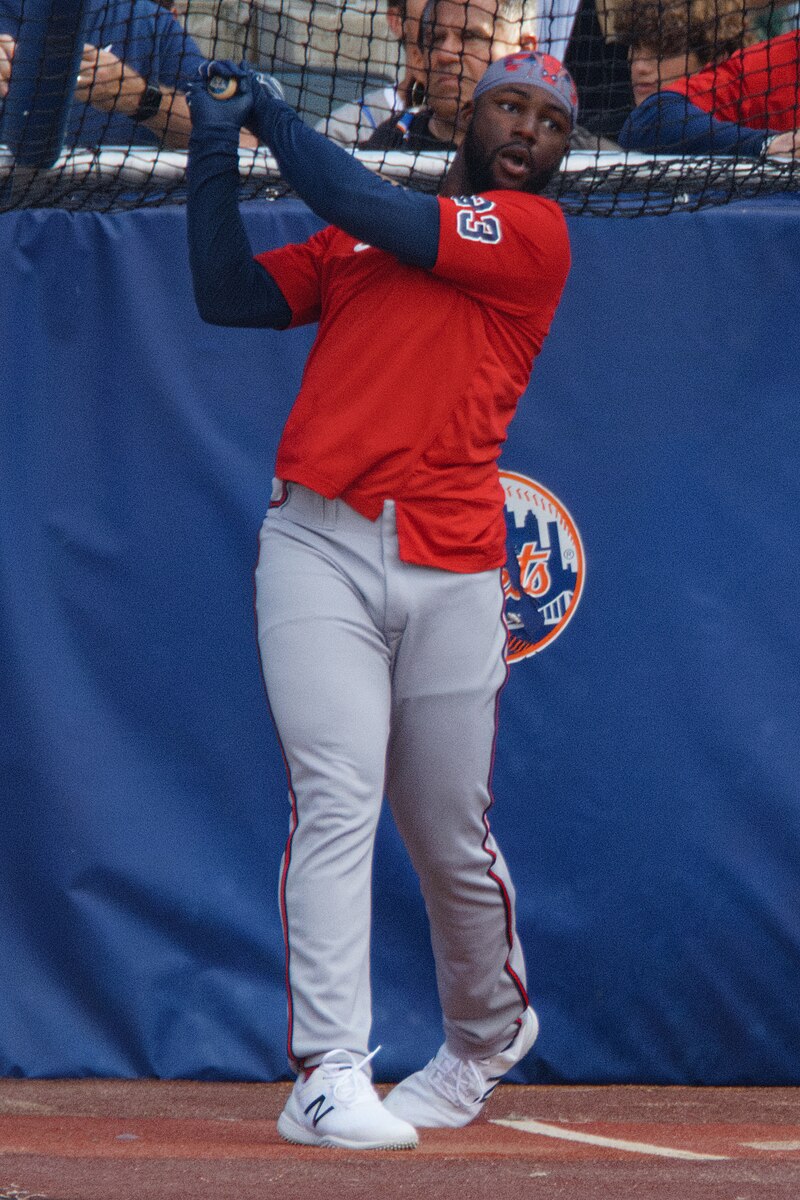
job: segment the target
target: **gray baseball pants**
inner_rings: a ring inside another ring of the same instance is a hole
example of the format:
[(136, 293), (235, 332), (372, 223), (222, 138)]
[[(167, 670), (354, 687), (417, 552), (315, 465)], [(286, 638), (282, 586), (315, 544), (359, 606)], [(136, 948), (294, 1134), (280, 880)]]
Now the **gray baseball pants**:
[(487, 821), (499, 691), (505, 681), (503, 598), (498, 570), (466, 575), (404, 563), (399, 559), (394, 504), (388, 500), (378, 521), (370, 522), (341, 501), (332, 501), (291, 482), (283, 489), (287, 499), (271, 508), (261, 529), (256, 591), (259, 645), (269, 702), (290, 777), (291, 827), (281, 869), (281, 907), (287, 950), (290, 1059), (309, 1066), (335, 1047), (366, 1055), (371, 1027), (370, 944), (373, 843), (384, 793), (418, 876), (428, 914), (446, 1036), (451, 1049), (466, 1058), (491, 1054), (508, 1044), (526, 1002), (524, 963), (515, 928), (513, 885)]

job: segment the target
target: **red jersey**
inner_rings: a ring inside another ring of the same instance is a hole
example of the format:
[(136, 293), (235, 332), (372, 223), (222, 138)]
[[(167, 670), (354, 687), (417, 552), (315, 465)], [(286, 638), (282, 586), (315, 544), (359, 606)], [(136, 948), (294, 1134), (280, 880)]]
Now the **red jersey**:
[(387, 498), (395, 500), (400, 556), (404, 561), (468, 573), (502, 566), (506, 558), (502, 492), (496, 466), (507, 428), (551, 323), (570, 267), (569, 244), (564, 216), (554, 202), (517, 191), (493, 191), (479, 197), (441, 198), (438, 258), (431, 271), (408, 265), (329, 226), (300, 245), (291, 245), (256, 256), (278, 284), (292, 312), (292, 326), (319, 321), (319, 329), (279, 446), (275, 474), (310, 488), (330, 499), (339, 497), (368, 519), (377, 519)]
[(767, 129), (784, 132), (800, 127), (800, 32), (794, 31), (745, 48), (724, 61), (669, 84), (665, 89), (685, 95), (691, 103), (720, 120), (733, 122), (755, 129)]

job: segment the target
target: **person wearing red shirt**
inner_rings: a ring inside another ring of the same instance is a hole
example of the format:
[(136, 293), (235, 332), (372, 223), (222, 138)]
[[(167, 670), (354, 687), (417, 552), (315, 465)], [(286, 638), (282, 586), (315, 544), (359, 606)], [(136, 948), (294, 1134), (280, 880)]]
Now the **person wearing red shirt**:
[(798, 156), (800, 144), (800, 32), (794, 31), (743, 48), (723, 61), (671, 82), (634, 109), (620, 133), (619, 142), (626, 149), (664, 153), (719, 154), (747, 156)]
[[(576, 115), (575, 85), (556, 59), (522, 52), (494, 63), (479, 82), (469, 109), (469, 129), (436, 197), (392, 186), (306, 126), (263, 78), (223, 65), (239, 86), (234, 98), (217, 102), (206, 87), (192, 88), (187, 223), (195, 294), (201, 316), (217, 324), (285, 328), (318, 321), (317, 335), (278, 448), (272, 505), (264, 522), (256, 578), (259, 644), (268, 697), (289, 775), (291, 818), (281, 877), (281, 909), (286, 941), (290, 1060), (299, 1075), (277, 1127), (290, 1142), (360, 1149), (414, 1147), (419, 1126), (462, 1126), (478, 1115), (495, 1084), (530, 1048), (537, 1034), (514, 917), (514, 888), (488, 823), (498, 700), (506, 675), (501, 569), (505, 562), (505, 526), (497, 463), (507, 428), (557, 307), (571, 262), (566, 225), (558, 205), (540, 195), (566, 151)], [(370, 901), (373, 843), (384, 792), (418, 874), (428, 914), (446, 1037), (434, 1060), (399, 1084), (382, 1104), (371, 1084)], [(328, 225), (307, 241), (253, 256), (237, 205), (239, 127), (244, 124), (272, 149), (285, 180)], [(216, 91), (222, 67), (212, 63), (204, 72)]]

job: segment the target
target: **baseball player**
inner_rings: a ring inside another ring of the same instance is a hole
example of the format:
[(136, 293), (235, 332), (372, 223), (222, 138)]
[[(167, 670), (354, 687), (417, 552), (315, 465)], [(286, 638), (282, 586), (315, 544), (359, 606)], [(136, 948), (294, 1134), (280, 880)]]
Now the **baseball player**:
[[(414, 1147), (419, 1127), (460, 1127), (477, 1116), (497, 1081), (526, 1054), (538, 1034), (515, 925), (513, 885), (488, 821), (499, 693), (506, 678), (501, 570), (505, 561), (505, 527), (497, 461), (506, 431), (559, 302), (570, 260), (565, 220), (556, 204), (538, 195), (564, 156), (576, 115), (575, 85), (558, 61), (531, 51), (494, 62), (475, 88), (467, 135), (435, 197), (392, 186), (303, 124), (266, 79), (223, 65), (239, 88), (231, 99), (216, 100), (203, 85), (191, 89), (188, 234), (196, 301), (203, 319), (217, 324), (281, 329), (314, 321), (320, 324), (278, 451), (272, 504), (263, 525), (256, 579), (259, 644), (266, 686), (289, 777), (291, 816), (279, 887), (287, 957), (289, 1054), (298, 1077), (277, 1126), (283, 1138), (299, 1143), (360, 1149)], [(429, 919), (446, 1038), (435, 1058), (392, 1090), (383, 1104), (371, 1084), (369, 955), (371, 868), (375, 833), (384, 792), (419, 877)], [(270, 147), (287, 182), (328, 225), (308, 241), (253, 256), (239, 213), (237, 147), (241, 124)], [(219, 93), (219, 67), (212, 63), (203, 73)]]

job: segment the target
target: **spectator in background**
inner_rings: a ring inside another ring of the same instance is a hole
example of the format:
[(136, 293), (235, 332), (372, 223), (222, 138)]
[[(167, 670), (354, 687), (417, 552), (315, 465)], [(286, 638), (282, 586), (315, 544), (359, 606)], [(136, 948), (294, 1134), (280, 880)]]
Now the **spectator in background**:
[[(86, 39), (65, 139), (67, 146), (84, 146), (146, 144), (182, 148), (187, 146), (190, 130), (189, 111), (183, 94), (190, 79), (195, 76), (204, 56), (169, 10), (153, 0), (87, 0), (88, 20)], [(0, 0), (0, 100), (7, 95), (13, 68), (14, 53), (24, 13), (23, 0)]]
[(617, 39), (628, 47), (634, 105), (638, 105), (662, 88), (711, 64), (722, 62), (744, 46), (757, 41), (756, 35), (749, 29), (747, 16), (739, 0), (636, 0), (616, 12), (615, 31)]
[[(463, 106), (472, 99), (475, 84), (490, 63), (513, 53), (533, 51), (536, 46), (535, 26), (536, 16), (533, 6), (523, 0), (428, 0), (421, 20), (419, 39), (426, 80), (426, 105), (420, 109), (410, 109), (385, 121), (361, 147), (369, 149), (397, 149), (412, 152), (455, 149), (461, 144), (464, 134)], [(572, 130), (570, 146), (575, 149), (619, 149), (613, 142), (590, 135), (581, 126)]]
[(426, 0), (397, 0), (387, 4), (387, 21), (392, 35), (401, 43), (404, 59), (404, 74), (396, 84), (388, 83), (365, 93), (361, 101), (340, 106), (317, 124), (316, 129), (342, 145), (355, 145), (364, 141), (389, 117), (406, 109), (418, 107), (423, 101), (425, 73), (419, 42), (419, 27)]
[(648, 96), (632, 112), (620, 133), (619, 142), (627, 149), (663, 153), (739, 155), (745, 157), (774, 156), (798, 156), (800, 142), (800, 32), (796, 31), (744, 47), (724, 60), (670, 82)]
[(362, 146), (371, 149), (398, 149), (411, 151), (455, 149), (463, 139), (465, 128), (462, 108), (472, 97), (475, 85), (491, 62), (521, 50), (531, 50), (536, 46), (531, 24), (525, 24), (526, 6), (523, 0), (428, 0), (420, 22), (419, 47), (423, 65), (426, 90), (426, 106), (420, 110), (410, 109), (385, 121)]
[[(627, 22), (633, 0), (578, 0), (578, 9), (568, 50), (563, 58), (578, 87), (583, 123), (590, 129), (616, 137), (629, 114), (632, 105), (641, 102), (632, 95), (630, 66), (626, 52)], [(787, 18), (781, 15), (797, 5), (798, 0), (737, 0), (732, 4), (727, 0), (721, 0), (716, 10), (729, 32), (735, 27), (737, 12), (739, 30), (756, 41), (785, 31)], [(698, 18), (714, 16), (713, 4), (708, 0), (663, 0), (660, 6), (653, 0), (649, 0), (651, 11), (660, 9), (667, 25), (676, 22), (696, 26)], [(576, 0), (543, 0), (556, 6), (574, 4)], [(731, 46), (729, 53), (747, 44), (746, 40)], [(707, 61), (718, 61), (718, 55), (704, 61), (701, 50), (701, 66)], [(694, 64), (680, 72), (684, 75), (695, 69)]]

